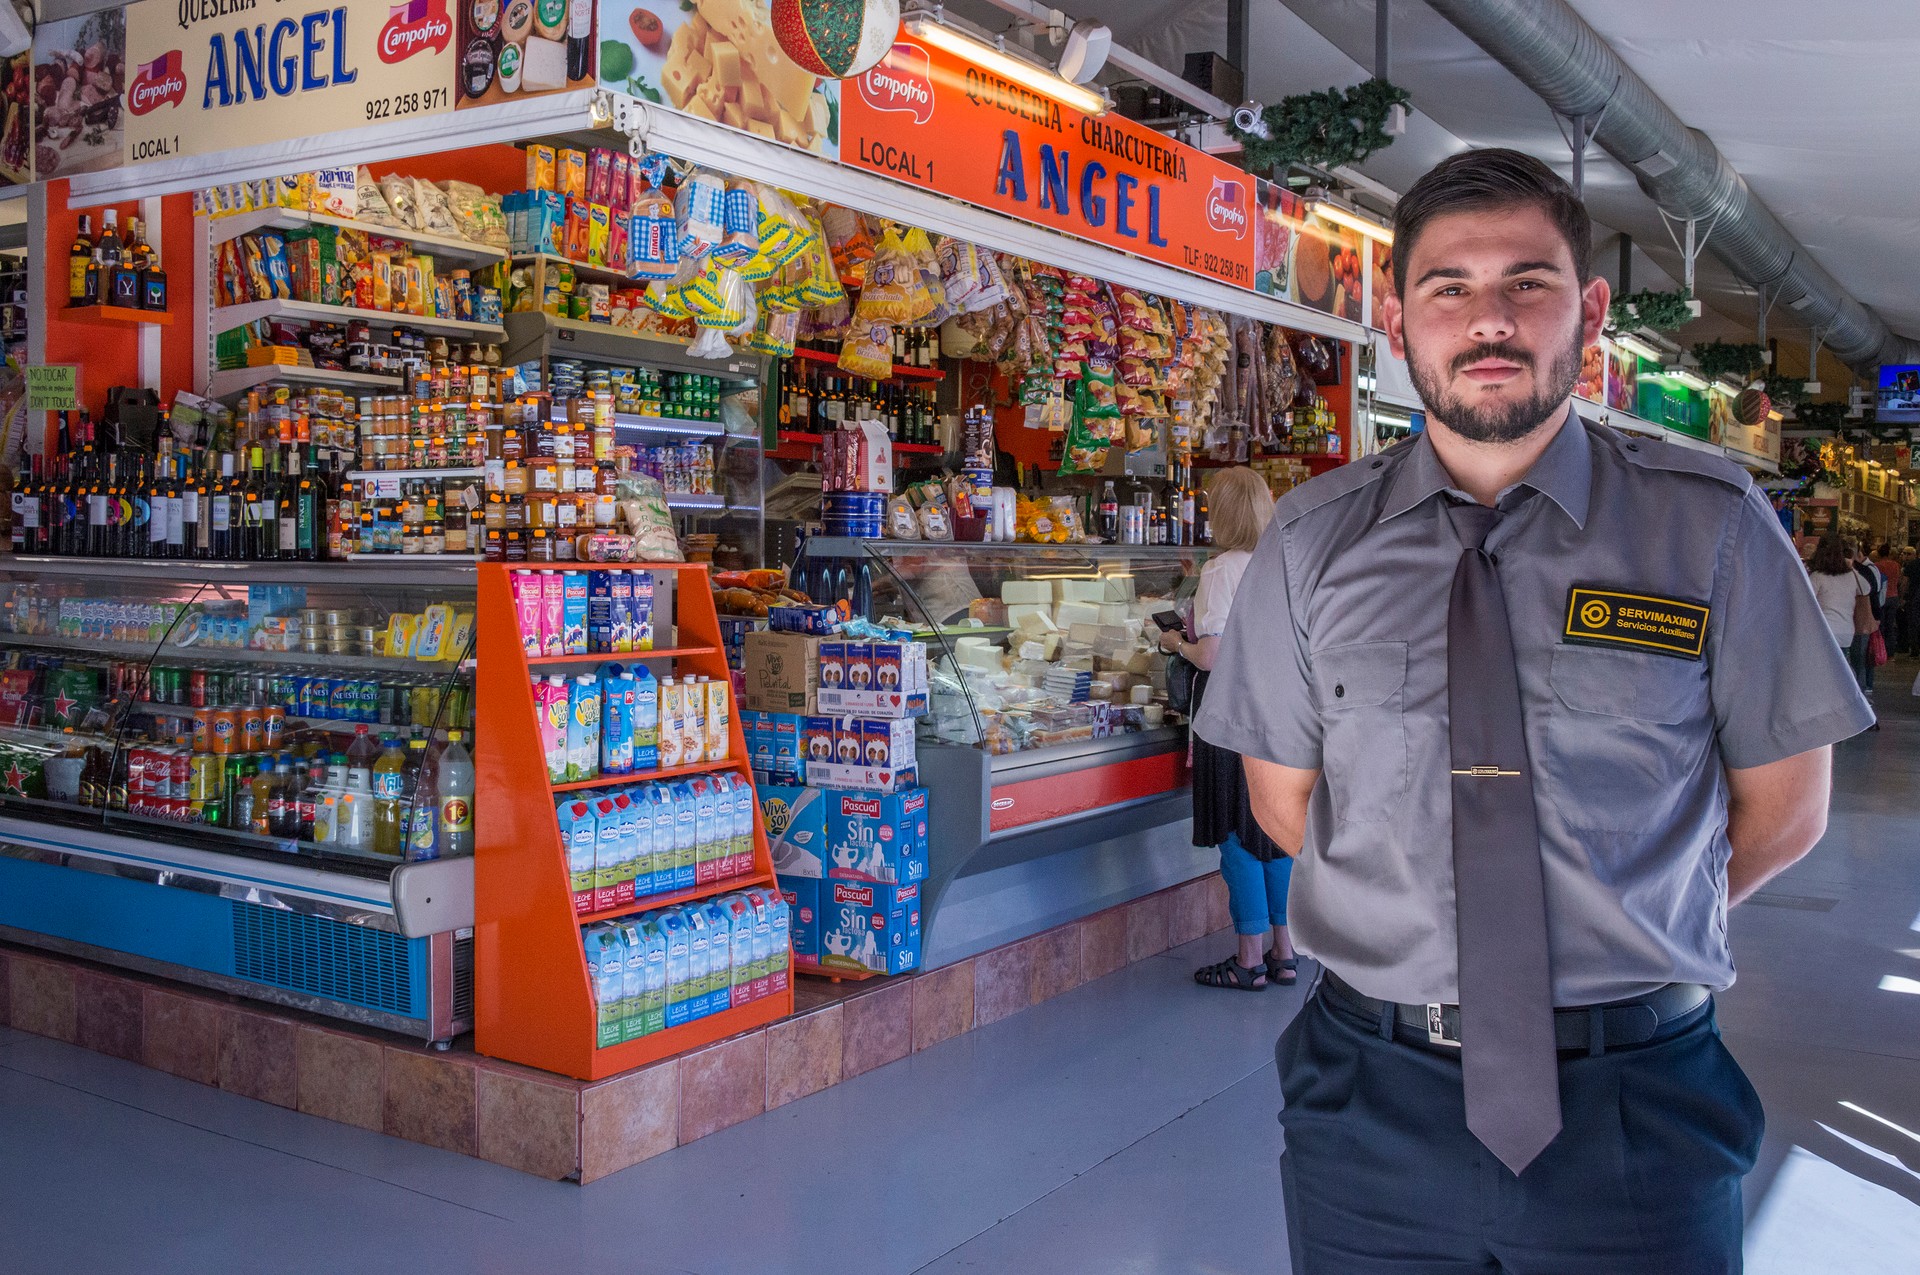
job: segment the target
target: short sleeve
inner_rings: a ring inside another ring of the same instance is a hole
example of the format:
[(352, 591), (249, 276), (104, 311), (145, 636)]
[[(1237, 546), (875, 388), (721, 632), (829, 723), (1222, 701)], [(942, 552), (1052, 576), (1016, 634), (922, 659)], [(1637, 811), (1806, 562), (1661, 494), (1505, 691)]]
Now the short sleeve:
[(1194, 597), (1192, 632), (1196, 639), (1224, 634), (1238, 586), (1244, 579), (1245, 553), (1227, 555), (1216, 555), (1203, 567)]
[(1321, 768), (1321, 724), (1310, 691), (1306, 633), (1298, 617), (1287, 561), (1287, 524), (1275, 523), (1264, 533), (1239, 584), (1194, 730), (1211, 744), (1251, 757), (1298, 769)]
[(1750, 490), (1734, 518), (1721, 552), (1722, 582), (1712, 623), (1710, 685), (1717, 736), (1724, 764), (1737, 770), (1760, 766), (1849, 738), (1870, 726), (1874, 718), (1835, 639), (1792, 546), (1768, 504), (1756, 489)]

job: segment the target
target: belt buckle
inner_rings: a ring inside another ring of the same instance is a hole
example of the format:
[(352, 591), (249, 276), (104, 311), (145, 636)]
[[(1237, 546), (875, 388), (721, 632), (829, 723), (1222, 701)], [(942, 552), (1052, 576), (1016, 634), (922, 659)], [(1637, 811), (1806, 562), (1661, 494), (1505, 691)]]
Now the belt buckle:
[(1427, 1003), (1425, 1007), (1427, 1032), (1430, 1044), (1458, 1049), (1462, 1044), (1457, 1037), (1450, 1037), (1446, 1034), (1443, 1005), (1439, 1003)]

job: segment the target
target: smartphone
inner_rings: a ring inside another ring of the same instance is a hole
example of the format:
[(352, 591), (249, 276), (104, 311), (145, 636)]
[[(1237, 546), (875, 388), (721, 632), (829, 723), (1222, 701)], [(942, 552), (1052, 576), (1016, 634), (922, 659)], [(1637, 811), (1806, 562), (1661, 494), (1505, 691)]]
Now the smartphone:
[(1170, 610), (1153, 613), (1152, 618), (1162, 631), (1175, 631), (1184, 627), (1184, 623), (1178, 612)]

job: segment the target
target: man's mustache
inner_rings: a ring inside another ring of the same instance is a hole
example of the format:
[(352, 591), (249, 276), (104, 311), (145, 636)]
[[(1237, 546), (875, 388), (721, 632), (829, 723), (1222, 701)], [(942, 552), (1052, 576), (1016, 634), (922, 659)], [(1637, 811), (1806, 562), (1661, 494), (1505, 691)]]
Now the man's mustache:
[(1455, 358), (1450, 369), (1451, 374), (1458, 374), (1473, 364), (1486, 360), (1498, 360), (1512, 363), (1531, 371), (1534, 366), (1533, 356), (1524, 350), (1505, 344), (1488, 343), (1476, 346)]

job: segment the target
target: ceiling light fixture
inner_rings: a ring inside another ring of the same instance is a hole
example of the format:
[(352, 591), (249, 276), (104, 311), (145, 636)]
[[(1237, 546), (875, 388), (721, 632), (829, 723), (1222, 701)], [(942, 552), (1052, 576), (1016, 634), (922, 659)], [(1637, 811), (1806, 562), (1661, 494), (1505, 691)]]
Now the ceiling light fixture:
[(945, 23), (944, 16), (936, 11), (934, 15), (918, 14), (907, 19), (905, 26), (909, 35), (957, 56), (985, 70), (1090, 116), (1104, 115), (1112, 106), (1104, 93), (1075, 84), (1048, 69), (1014, 56)]
[(1691, 368), (1676, 364), (1663, 367), (1662, 372), (1668, 378), (1703, 392), (1708, 390), (1709, 382), (1698, 372)]
[(1666, 353), (1633, 333), (1622, 333), (1614, 338), (1615, 343), (1623, 349), (1639, 357), (1658, 363), (1664, 362)]
[(1390, 246), (1394, 238), (1392, 230), (1388, 227), (1331, 202), (1320, 201), (1311, 204), (1311, 211), (1323, 219), (1384, 243)]

